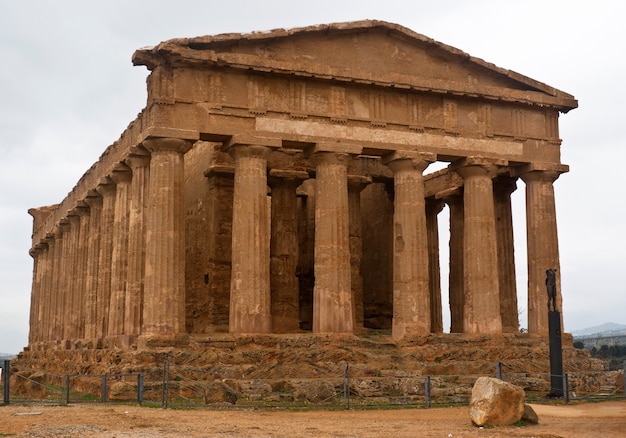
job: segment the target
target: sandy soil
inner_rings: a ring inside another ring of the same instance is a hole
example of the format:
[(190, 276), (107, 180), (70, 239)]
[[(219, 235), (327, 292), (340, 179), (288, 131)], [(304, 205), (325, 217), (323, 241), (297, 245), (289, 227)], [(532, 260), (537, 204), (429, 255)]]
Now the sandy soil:
[(543, 438), (566, 437), (626, 437), (626, 401), (563, 405), (532, 405), (541, 420), (539, 425), (486, 428), (478, 428), (471, 425), (467, 407), (457, 407), (422, 409), (329, 411), (297, 411), (214, 409), (173, 410), (119, 405), (94, 405), (76, 404), (68, 406), (28, 405), (0, 406), (0, 436), (16, 435), (22, 437), (256, 437), (440, 437), (447, 438), (474, 437), (532, 437)]

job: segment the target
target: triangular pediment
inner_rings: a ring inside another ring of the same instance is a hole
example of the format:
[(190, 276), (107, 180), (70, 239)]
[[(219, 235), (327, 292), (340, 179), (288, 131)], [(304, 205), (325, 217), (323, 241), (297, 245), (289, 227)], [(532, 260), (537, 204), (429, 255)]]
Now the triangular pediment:
[(201, 66), (202, 63), (278, 73), (374, 84), (384, 86), (477, 96), (552, 106), (564, 111), (577, 107), (574, 97), (540, 82), (473, 57), (462, 51), (392, 23), (368, 20), (348, 23), (340, 23), (287, 30), (277, 30), (247, 34), (228, 34), (169, 40), (155, 47), (137, 51), (133, 59), (135, 65), (145, 65), (151, 69), (160, 64)]

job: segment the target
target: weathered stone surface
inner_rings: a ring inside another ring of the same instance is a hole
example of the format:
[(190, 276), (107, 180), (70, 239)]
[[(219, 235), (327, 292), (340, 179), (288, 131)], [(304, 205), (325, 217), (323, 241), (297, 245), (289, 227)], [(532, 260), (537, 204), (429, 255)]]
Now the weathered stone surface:
[(538, 424), (539, 420), (538, 416), (534, 410), (530, 405), (526, 404), (524, 404), (524, 408), (523, 413), (521, 420), (527, 423), (532, 424)]
[(524, 399), (525, 395), (523, 389), (514, 385), (494, 378), (486, 377), (480, 377), (473, 386), (470, 402), (470, 417), (473, 423), (478, 426), (491, 425), (510, 425), (520, 420), (524, 412)]

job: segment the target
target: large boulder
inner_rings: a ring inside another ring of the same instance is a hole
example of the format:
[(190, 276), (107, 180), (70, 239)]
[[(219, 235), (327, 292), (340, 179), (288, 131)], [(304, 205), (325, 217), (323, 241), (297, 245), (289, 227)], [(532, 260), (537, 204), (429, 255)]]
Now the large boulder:
[(470, 416), (473, 423), (478, 426), (511, 425), (521, 420), (524, 413), (524, 402), (525, 394), (522, 388), (495, 378), (485, 377), (480, 377), (473, 386), (470, 403)]

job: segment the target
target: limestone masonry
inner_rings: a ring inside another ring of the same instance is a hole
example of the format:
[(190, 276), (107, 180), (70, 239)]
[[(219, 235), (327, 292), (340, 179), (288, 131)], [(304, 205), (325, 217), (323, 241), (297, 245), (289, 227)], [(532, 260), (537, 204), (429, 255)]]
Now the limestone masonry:
[[(58, 205), (30, 209), (34, 222), (32, 250), (34, 265), (28, 350), (120, 348), (186, 344), (195, 336), (228, 332), (234, 336), (276, 333), (357, 334), (367, 329), (390, 329), (395, 340), (443, 332), (437, 216), (446, 203), (450, 210), (449, 295), (452, 333), (495, 335), (517, 332), (519, 327), (510, 196), (521, 178), (525, 186), (528, 260), (528, 328), (530, 335), (547, 335), (545, 270), (557, 269), (557, 304), (561, 308), (559, 255), (553, 183), (568, 167), (560, 162), (559, 115), (577, 107), (575, 97), (537, 81), (486, 62), (400, 26), (380, 21), (363, 21), (267, 32), (174, 39), (135, 52), (132, 63), (149, 69), (147, 106)], [(449, 163), (445, 169), (424, 175), (433, 162)]]

